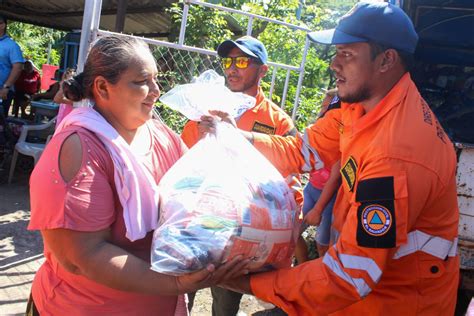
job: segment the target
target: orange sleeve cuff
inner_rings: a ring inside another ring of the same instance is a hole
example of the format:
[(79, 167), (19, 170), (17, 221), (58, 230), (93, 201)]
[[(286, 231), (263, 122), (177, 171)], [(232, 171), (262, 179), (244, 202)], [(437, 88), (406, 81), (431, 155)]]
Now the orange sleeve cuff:
[(266, 148), (268, 148), (272, 143), (270, 136), (260, 133), (252, 133), (253, 137), (253, 144), (257, 150), (262, 151), (264, 152)]
[(257, 297), (265, 301), (270, 302), (273, 296), (274, 280), (276, 276), (276, 273), (268, 272), (266, 273), (261, 273), (251, 276), (250, 281), (250, 285), (252, 293)]

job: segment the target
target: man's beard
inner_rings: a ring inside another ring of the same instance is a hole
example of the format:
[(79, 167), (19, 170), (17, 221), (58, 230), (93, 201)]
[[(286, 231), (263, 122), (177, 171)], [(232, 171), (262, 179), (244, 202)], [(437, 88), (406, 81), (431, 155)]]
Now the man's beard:
[(366, 84), (357, 91), (351, 94), (344, 96), (339, 95), (339, 99), (343, 102), (348, 103), (359, 103), (369, 99), (370, 98), (372, 94), (368, 86)]
[(231, 91), (236, 92), (243, 92), (248, 90), (255, 86), (259, 87), (260, 83), (260, 78), (259, 78), (257, 73), (256, 73), (251, 77), (244, 81), (241, 81), (237, 87), (231, 87), (228, 82), (226, 77), (226, 80), (227, 86)]

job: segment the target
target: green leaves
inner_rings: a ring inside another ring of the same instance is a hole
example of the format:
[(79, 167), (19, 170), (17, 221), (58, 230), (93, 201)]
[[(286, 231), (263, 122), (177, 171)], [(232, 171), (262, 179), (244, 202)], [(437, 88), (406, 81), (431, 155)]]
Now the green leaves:
[[(226, 13), (201, 6), (191, 5), (188, 14), (186, 38), (184, 43), (187, 45), (214, 50), (223, 39), (230, 38), (233, 34), (227, 27)], [(172, 18), (171, 32), (175, 38), (169, 39), (173, 41), (178, 36), (182, 18), (182, 3), (174, 3), (168, 11)]]
[(18, 43), (22, 50), (24, 57), (32, 60), (40, 70), (42, 65), (47, 62), (48, 52), (48, 45), (51, 44), (50, 60), (49, 63), (55, 65), (59, 65), (61, 53), (62, 49), (63, 49), (61, 40), (65, 33), (65, 32), (18, 22), (10, 22), (8, 25), (8, 34)]
[[(303, 26), (312, 30), (321, 30), (335, 27), (339, 18), (345, 14), (358, 0), (249, 0), (210, 1), (210, 2), (293, 24)], [(323, 95), (322, 88), (332, 88), (334, 81), (329, 66), (334, 53), (334, 49), (328, 46), (313, 44), (310, 48), (306, 61), (304, 78), (298, 105), (298, 109), (295, 123), (298, 129), (302, 130), (314, 120), (319, 110)], [(248, 17), (243, 15), (227, 13), (193, 5), (190, 7), (187, 28), (186, 45), (215, 49), (219, 43), (228, 38), (236, 38), (245, 34), (247, 29)], [(254, 18), (252, 35), (259, 38), (265, 45), (268, 51), (270, 61), (299, 67), (301, 61), (306, 37), (306, 33), (302, 31), (293, 31), (286, 27), (259, 20)], [(293, 110), (298, 80), (298, 73), (293, 71), (290, 74), (288, 92), (283, 108), (290, 114)], [(280, 68), (276, 74), (276, 83), (272, 98), (275, 103), (280, 104), (282, 97), (287, 71)], [(182, 16), (182, 4), (175, 4), (169, 11), (173, 18), (173, 25), (174, 33), (178, 34)], [(180, 124), (186, 120), (179, 119), (180, 114), (174, 113), (165, 116), (166, 108), (162, 108), (164, 119), (172, 126), (176, 126), (177, 130), (181, 129)], [(269, 72), (262, 83), (263, 89), (268, 93), (270, 89), (270, 84), (273, 70), (271, 66)], [(185, 74), (178, 74), (173, 83), (185, 83)], [(190, 61), (176, 62), (177, 68), (190, 67)], [(195, 57), (193, 64), (198, 63), (199, 57)], [(201, 68), (193, 67), (194, 71)]]

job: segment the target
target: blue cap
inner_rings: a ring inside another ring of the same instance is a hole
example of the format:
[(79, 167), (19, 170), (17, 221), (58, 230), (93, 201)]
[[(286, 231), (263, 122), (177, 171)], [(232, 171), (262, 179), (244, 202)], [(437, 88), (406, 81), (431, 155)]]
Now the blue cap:
[(259, 60), (263, 64), (267, 64), (268, 55), (265, 47), (262, 42), (250, 36), (244, 36), (234, 41), (232, 40), (227, 40), (221, 43), (217, 48), (217, 52), (220, 57), (226, 57), (231, 49), (235, 47), (239, 48), (243, 52), (247, 55), (255, 58)]
[(372, 42), (409, 53), (414, 53), (418, 40), (418, 36), (410, 19), (403, 10), (396, 6), (385, 2), (359, 2), (347, 13), (341, 18), (335, 29), (313, 32), (308, 34), (308, 38), (313, 41), (324, 44), (346, 44), (360, 42)]

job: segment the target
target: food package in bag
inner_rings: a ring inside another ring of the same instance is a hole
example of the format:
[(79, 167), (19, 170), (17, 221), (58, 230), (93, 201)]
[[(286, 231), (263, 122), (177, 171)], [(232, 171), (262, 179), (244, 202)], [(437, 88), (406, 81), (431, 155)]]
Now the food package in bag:
[(299, 233), (297, 218), (297, 208), (292, 192), (277, 169), (246, 140), (238, 130), (225, 123), (217, 123), (215, 135), (208, 135), (191, 148), (162, 178), (159, 185), (160, 197), (160, 225), (154, 232), (151, 257), (152, 269), (159, 272), (174, 275), (184, 274), (205, 268), (209, 262), (218, 265), (238, 255), (251, 259), (250, 271), (258, 271), (289, 266), (296, 239)]
[(243, 93), (237, 92), (233, 92), (225, 86), (225, 79), (213, 70), (207, 70), (194, 79), (192, 83), (179, 85), (176, 86), (161, 97), (159, 100), (171, 108), (171, 109), (179, 111), (189, 119), (195, 121), (200, 121), (201, 116), (205, 115), (209, 115), (209, 110), (219, 110), (227, 113), (235, 118), (239, 117), (247, 110), (255, 106), (256, 99)]

